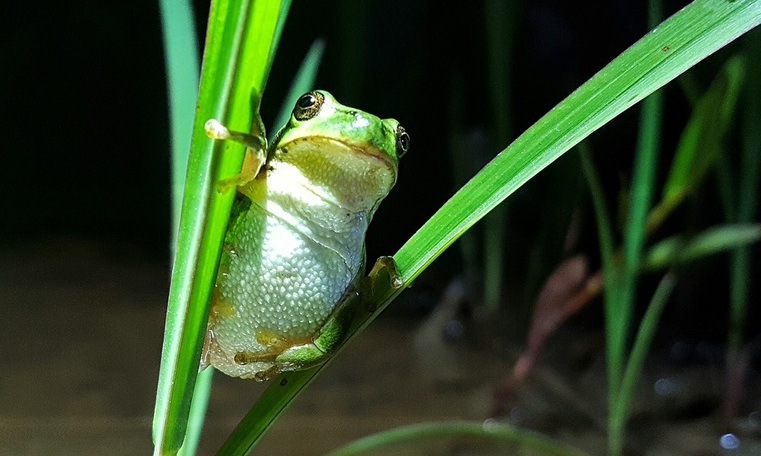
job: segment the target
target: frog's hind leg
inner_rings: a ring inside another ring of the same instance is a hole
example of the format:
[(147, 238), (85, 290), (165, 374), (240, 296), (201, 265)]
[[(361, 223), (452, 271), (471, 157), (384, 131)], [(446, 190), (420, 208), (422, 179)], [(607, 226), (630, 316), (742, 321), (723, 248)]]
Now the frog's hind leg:
[(293, 345), (282, 352), (275, 360), (281, 371), (300, 370), (310, 368), (321, 364), (331, 357), (336, 350), (344, 341), (350, 329), (356, 318), (359, 308), (359, 295), (356, 289), (352, 286), (341, 299), (334, 312), (325, 323), (318, 334), (310, 341)]
[[(334, 343), (327, 343), (326, 348), (320, 348), (328, 341), (321, 339), (325, 329), (317, 338), (312, 340), (289, 341), (281, 338), (276, 344), (269, 344), (266, 351), (258, 352), (241, 351), (235, 354), (234, 361), (238, 364), (243, 365), (257, 363), (272, 363), (277, 366), (277, 371), (288, 371), (305, 369), (322, 363), (335, 345), (341, 342), (334, 337), (330, 338)], [(331, 322), (325, 325), (330, 333)]]
[(237, 364), (244, 365), (258, 363), (270, 364), (271, 366), (265, 370), (256, 372), (252, 377), (258, 381), (264, 381), (283, 371), (301, 370), (321, 364), (327, 358), (327, 354), (322, 350), (313, 342), (305, 342), (295, 344), (283, 349), (274, 348), (270, 347), (270, 351), (258, 353), (254, 352), (242, 351), (235, 354), (234, 360)]
[(329, 356), (330, 351), (326, 351), (317, 346), (315, 342), (311, 342), (305, 344), (292, 346), (279, 355), (275, 361), (281, 371), (301, 370), (316, 366), (323, 363)]

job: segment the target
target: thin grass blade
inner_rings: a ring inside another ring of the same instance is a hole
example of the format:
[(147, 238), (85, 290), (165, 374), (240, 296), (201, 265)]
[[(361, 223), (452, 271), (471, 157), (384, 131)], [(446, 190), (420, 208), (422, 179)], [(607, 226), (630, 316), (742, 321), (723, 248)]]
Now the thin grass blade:
[[(660, 150), (661, 123), (663, 108), (663, 98), (660, 92), (656, 91), (644, 100), (641, 106), (638, 138), (633, 167), (632, 184), (623, 238), (623, 259), (619, 279), (613, 283), (606, 282), (606, 287), (616, 287), (616, 300), (605, 302), (606, 360), (608, 367), (609, 398), (608, 402), (609, 414), (608, 438), (610, 454), (615, 455), (622, 453), (624, 435), (624, 424), (626, 420), (626, 408), (620, 408), (618, 392), (623, 377), (637, 288), (640, 260), (647, 236), (647, 219), (650, 209)], [(648, 25), (655, 28), (662, 19), (662, 5), (660, 0), (649, 0), (648, 5)]]
[(723, 140), (736, 107), (744, 77), (744, 60), (736, 55), (728, 61), (712, 83), (708, 91), (700, 98), (686, 127), (682, 134), (673, 163), (664, 187), (662, 199), (649, 217), (648, 226), (652, 232), (665, 218), (703, 179), (710, 168), (714, 165), (724, 149)]
[[(519, 6), (516, 0), (488, 0), (485, 4), (485, 17), (489, 62), (489, 90), (495, 136), (499, 144), (507, 144), (513, 137), (511, 111), (511, 63), (514, 45), (515, 25), (517, 21)], [(498, 310), (502, 299), (505, 241), (507, 228), (508, 208), (506, 203), (496, 207), (486, 218), (484, 228), (484, 261), (483, 270), (484, 278), (483, 297), (485, 307), (494, 313)]]
[(236, 1), (219, 0), (212, 3), (196, 116), (194, 124), (178, 241), (178, 247), (173, 269), (153, 431), (156, 454), (175, 454), (183, 443), (208, 315), (210, 298), (225, 232), (235, 192), (218, 193), (215, 183), (239, 172), (243, 156), (243, 146), (215, 143), (205, 136), (202, 123), (211, 118), (220, 119), (233, 128), (246, 131), (255, 123), (260, 99), (290, 2), (275, 0)]
[(300, 66), (288, 92), (282, 103), (279, 113), (270, 131), (270, 138), (274, 137), (278, 129), (286, 125), (289, 119), (294, 106), (298, 98), (303, 94), (315, 88), (314, 84), (324, 51), (325, 45), (324, 40), (318, 39), (313, 42)]
[(635, 337), (634, 344), (623, 375), (620, 392), (617, 390), (616, 399), (611, 406), (611, 425), (623, 428), (628, 416), (628, 411), (636, 384), (641, 375), (645, 360), (664, 308), (676, 284), (677, 276), (670, 271), (661, 280), (652, 298)]
[[(748, 35), (745, 48), (748, 60), (748, 83), (744, 89), (742, 119), (742, 156), (739, 177), (739, 194), (737, 206), (737, 222), (750, 222), (757, 216), (761, 183), (761, 30), (755, 30)], [(747, 249), (740, 249), (733, 255), (730, 268), (730, 281), (731, 285), (730, 296), (730, 324), (729, 345), (733, 353), (737, 353), (742, 343), (749, 301), (750, 285), (752, 280), (751, 269), (751, 252)]]
[(327, 456), (351, 456), (365, 454), (372, 452), (379, 454), (393, 454), (393, 448), (397, 446), (414, 444), (417, 449), (426, 442), (457, 439), (469, 441), (500, 443), (506, 445), (510, 445), (515, 454), (527, 454), (549, 456), (581, 456), (587, 454), (577, 449), (554, 441), (537, 433), (505, 424), (489, 423), (457, 422), (433, 422), (401, 427), (382, 432), (360, 439), (332, 452)]
[(641, 266), (643, 271), (654, 271), (698, 260), (704, 257), (720, 253), (748, 245), (761, 239), (761, 224), (735, 224), (715, 227), (689, 238), (682, 236), (670, 237), (659, 242), (651, 247), (643, 259)]
[(172, 171), (172, 249), (176, 248), (177, 234), (179, 224), (182, 200), (194, 114), (199, 83), (199, 74), (200, 70), (198, 45), (195, 32), (195, 21), (191, 3), (187, 0), (161, 0), (159, 3), (162, 22), (170, 115)]

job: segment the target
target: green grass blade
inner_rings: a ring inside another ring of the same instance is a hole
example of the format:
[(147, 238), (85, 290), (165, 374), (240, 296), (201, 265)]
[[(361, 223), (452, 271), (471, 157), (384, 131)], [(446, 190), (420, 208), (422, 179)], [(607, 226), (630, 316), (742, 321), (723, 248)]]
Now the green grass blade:
[(278, 375), (236, 427), (217, 453), (218, 456), (242, 456), (248, 454), (270, 427), (304, 388), (315, 379), (318, 372), (328, 364), (324, 364), (315, 368), (303, 371), (282, 373)]
[(269, 137), (274, 137), (278, 129), (286, 125), (289, 119), (294, 106), (298, 98), (303, 94), (315, 88), (314, 84), (324, 51), (325, 45), (323, 39), (317, 39), (311, 46), (298, 70), (296, 75), (282, 104), (278, 115), (270, 131)]
[[(171, 243), (173, 257), (176, 248), (191, 135), (199, 82), (200, 63), (198, 46), (195, 29), (195, 22), (192, 6), (189, 1), (180, 1), (160, 0), (160, 8), (164, 38), (165, 60), (170, 113), (172, 190), (171, 195), (172, 214)], [(198, 381), (194, 391), (187, 435), (180, 454), (195, 454), (200, 438), (210, 391), (212, 371), (205, 372), (206, 381)]]
[(483, 441), (513, 445), (520, 448), (514, 448), (517, 454), (521, 454), (565, 456), (579, 456), (587, 454), (572, 447), (555, 442), (547, 437), (537, 433), (505, 424), (489, 423), (455, 422), (434, 422), (417, 424), (393, 429), (366, 437), (351, 443), (328, 454), (328, 456), (351, 456), (364, 454), (374, 451), (379, 452), (383, 449), (383, 454), (394, 454), (391, 447), (406, 444), (413, 444), (419, 449), (424, 442), (459, 439), (469, 442), (479, 442)]
[[(640, 113), (639, 132), (633, 168), (632, 184), (627, 218), (623, 235), (623, 263), (618, 280), (611, 284), (606, 281), (606, 288), (610, 286), (617, 288), (615, 295), (617, 299), (605, 302), (606, 353), (607, 353), (609, 392), (609, 423), (608, 430), (609, 452), (614, 455), (621, 454), (623, 449), (624, 430), (626, 419), (626, 408), (621, 408), (618, 388), (623, 374), (638, 281), (639, 265), (647, 234), (647, 219), (650, 209), (660, 150), (659, 145), (661, 131), (663, 104), (662, 94), (657, 91), (644, 100)], [(648, 26), (654, 28), (662, 19), (662, 9), (660, 0), (650, 0), (648, 8), (649, 15)]]
[(181, 456), (192, 456), (196, 455), (203, 429), (207, 410), (211, 394), (211, 389), (214, 376), (214, 369), (206, 369), (198, 374), (194, 388), (185, 439), (178, 453)]
[(199, 83), (199, 73), (200, 69), (198, 45), (195, 32), (195, 23), (192, 7), (189, 1), (180, 1), (162, 0), (159, 2), (162, 22), (170, 115), (172, 169), (172, 248), (176, 247), (182, 200), (194, 114)]
[[(579, 145), (580, 161), (591, 196), (595, 214), (603, 268), (606, 274), (617, 269), (614, 260), (614, 239), (613, 230), (607, 205), (604, 198), (604, 193), (598, 175), (591, 158), (591, 152), (586, 144), (583, 143)], [(615, 280), (609, 280), (606, 282), (615, 283)], [(617, 288), (605, 286), (613, 290)], [(613, 300), (613, 296), (605, 298)]]
[(664, 200), (672, 199), (684, 193), (701, 181), (706, 172), (716, 160), (721, 150), (721, 139), (729, 126), (742, 85), (744, 73), (744, 63), (742, 58), (735, 56), (728, 61), (707, 92), (698, 102), (693, 115), (687, 125), (681, 140), (668, 178), (664, 190)]
[(761, 224), (735, 224), (715, 227), (689, 238), (681, 236), (673, 236), (659, 242), (651, 247), (643, 259), (641, 266), (642, 271), (654, 271), (697, 260), (707, 256), (738, 248), (761, 240)]
[(674, 160), (663, 190), (662, 200), (653, 211), (648, 222), (650, 229), (657, 227), (665, 218), (703, 179), (708, 171), (720, 156), (723, 150), (723, 138), (730, 124), (737, 102), (744, 77), (744, 60), (737, 56), (728, 60), (707, 91), (698, 101), (681, 137)]
[[(585, 143), (580, 143), (579, 148), (582, 168), (590, 193), (594, 209), (604, 275), (604, 286), (603, 290), (606, 304), (604, 308), (607, 322), (615, 319), (614, 311), (618, 300), (620, 273), (619, 267), (615, 262), (614, 239), (613, 230), (603, 192), (598, 175), (591, 158), (591, 154)], [(619, 372), (620, 366), (613, 363), (607, 362), (609, 389), (609, 396), (618, 390), (618, 384), (620, 377)], [(607, 344), (606, 349), (610, 350), (613, 345)]]
[[(515, 25), (518, 14), (518, 2), (514, 0), (488, 0), (485, 4), (485, 21), (487, 36), (489, 63), (489, 91), (495, 135), (499, 144), (507, 144), (513, 137), (511, 112), (511, 64), (514, 45)], [(495, 313), (501, 305), (505, 259), (505, 242), (508, 213), (508, 208), (505, 203), (494, 208), (484, 221), (484, 278), (483, 297), (485, 307)]]
[[(657, 91), (643, 101), (640, 115), (639, 134), (633, 169), (632, 186), (630, 196), (629, 212), (623, 238), (623, 271), (621, 283), (621, 293), (615, 311), (618, 316), (614, 325), (623, 350), (627, 336), (633, 303), (641, 254), (646, 238), (646, 222), (651, 203), (660, 150), (659, 145), (661, 133), (663, 98), (661, 92)], [(654, 28), (661, 19), (660, 1), (650, 0), (650, 24)]]
[(447, 202), (402, 248), (395, 257), (406, 283), (411, 281), (465, 231), (509, 195), (566, 151), (617, 115), (667, 83), (692, 66), (758, 24), (761, 19), (761, 0), (752, 0), (729, 2), (717, 0), (696, 0), (674, 15), (622, 54), (547, 114), (518, 138)]
[(243, 146), (213, 142), (204, 135), (203, 124), (209, 118), (218, 118), (234, 129), (248, 131), (258, 114), (258, 107), (289, 3), (277, 0), (237, 1), (218, 0), (212, 4), (198, 102), (193, 131), (176, 257), (173, 268), (153, 430), (156, 454), (175, 454), (183, 443), (209, 310), (209, 300), (216, 275), (216, 269), (234, 195), (233, 191), (221, 194), (216, 191), (216, 182), (234, 175), (241, 169)]
[(645, 360), (665, 305), (673, 290), (677, 279), (673, 273), (667, 273), (658, 285), (640, 325), (634, 341), (632, 352), (626, 365), (621, 384), (621, 388), (618, 392), (617, 398), (612, 405), (611, 418), (611, 427), (624, 428), (626, 421), (629, 407), (636, 384), (640, 377)]
[[(748, 82), (743, 95), (742, 128), (742, 156), (739, 177), (739, 194), (737, 206), (737, 222), (752, 222), (758, 210), (759, 198), (759, 187), (761, 187), (761, 31), (756, 30), (747, 35), (746, 48), (748, 62), (747, 75)], [(730, 269), (730, 317), (729, 344), (732, 351), (736, 353), (742, 343), (751, 283), (751, 256), (748, 249), (740, 249), (732, 257)]]

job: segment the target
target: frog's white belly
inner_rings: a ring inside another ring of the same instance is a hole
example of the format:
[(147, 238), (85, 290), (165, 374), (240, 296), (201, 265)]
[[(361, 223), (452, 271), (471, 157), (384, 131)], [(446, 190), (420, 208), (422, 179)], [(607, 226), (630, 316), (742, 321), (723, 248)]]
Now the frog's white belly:
[[(239, 363), (235, 359), (236, 353), (277, 355), (287, 346), (305, 343), (316, 335), (356, 276), (364, 260), (363, 244), (367, 223), (364, 214), (349, 214), (314, 194), (284, 195), (271, 179), (264, 198), (256, 198), (247, 210), (230, 226), (226, 239), (226, 250), (221, 263), (210, 323), (211, 339), (207, 347), (207, 362), (229, 375), (247, 377), (272, 366), (272, 362)], [(292, 181), (289, 192), (293, 193)]]

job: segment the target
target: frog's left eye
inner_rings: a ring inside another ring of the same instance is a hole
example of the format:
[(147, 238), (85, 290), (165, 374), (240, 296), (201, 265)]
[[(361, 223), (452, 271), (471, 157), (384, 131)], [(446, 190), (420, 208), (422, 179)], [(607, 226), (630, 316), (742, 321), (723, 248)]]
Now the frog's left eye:
[(396, 143), (397, 153), (399, 157), (403, 156), (408, 150), (410, 146), (410, 136), (401, 125), (397, 127), (396, 136)]
[(297, 101), (293, 111), (293, 114), (296, 120), (302, 121), (311, 119), (318, 113), (324, 101), (324, 98), (323, 94), (317, 91), (313, 91), (302, 95)]

